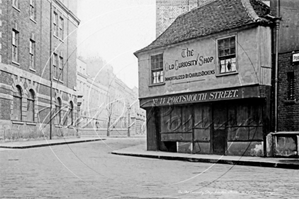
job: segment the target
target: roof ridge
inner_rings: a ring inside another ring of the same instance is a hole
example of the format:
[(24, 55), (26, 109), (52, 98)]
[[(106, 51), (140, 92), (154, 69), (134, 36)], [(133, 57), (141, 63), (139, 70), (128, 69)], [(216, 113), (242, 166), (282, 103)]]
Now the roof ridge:
[(149, 46), (157, 40), (170, 28), (171, 28), (172, 24), (174, 24), (174, 23), (185, 15), (189, 14), (189, 13), (199, 9), (212, 3), (217, 1), (219, 0), (209, 0), (209, 1), (201, 5), (194, 8), (189, 11), (183, 13), (177, 16), (175, 20), (159, 35), (155, 40), (148, 45)]
[(202, 5), (180, 15), (158, 37), (146, 47), (135, 52), (134, 54), (136, 55), (141, 52), (158, 48), (196, 38), (226, 30), (252, 24), (263, 25), (269, 25), (270, 21), (264, 17), (269, 13), (269, 7), (258, 0), (210, 0)]

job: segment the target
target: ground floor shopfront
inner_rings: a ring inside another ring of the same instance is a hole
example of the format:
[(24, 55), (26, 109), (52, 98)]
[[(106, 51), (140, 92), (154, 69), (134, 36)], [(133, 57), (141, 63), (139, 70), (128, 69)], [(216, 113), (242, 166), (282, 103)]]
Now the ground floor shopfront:
[(243, 87), (202, 92), (185, 94), (179, 94), (171, 96), (163, 96), (150, 99), (141, 99), (141, 103), (147, 111), (147, 149), (164, 151), (203, 154), (237, 155), (254, 156), (265, 156), (267, 143), (266, 136), (269, 132), (270, 117), (269, 92), (269, 88), (260, 86), (251, 86), (249, 87)]

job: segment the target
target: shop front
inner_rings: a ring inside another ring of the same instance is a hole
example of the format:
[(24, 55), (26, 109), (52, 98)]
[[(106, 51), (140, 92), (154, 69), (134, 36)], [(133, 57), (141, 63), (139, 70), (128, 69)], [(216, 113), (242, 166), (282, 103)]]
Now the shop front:
[(171, 95), (145, 99), (141, 99), (141, 104), (147, 111), (148, 124), (147, 125), (147, 142), (148, 150), (155, 150), (184, 153), (205, 154), (234, 155), (257, 156), (264, 156), (266, 150), (265, 137), (269, 122), (269, 112), (266, 95), (268, 88), (264, 86), (249, 86), (243, 87), (192, 93)]

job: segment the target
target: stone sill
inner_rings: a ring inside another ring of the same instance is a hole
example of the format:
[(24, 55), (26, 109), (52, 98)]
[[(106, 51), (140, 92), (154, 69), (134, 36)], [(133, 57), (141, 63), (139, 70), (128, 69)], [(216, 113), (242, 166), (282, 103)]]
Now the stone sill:
[(36, 72), (36, 70), (30, 67), (29, 70), (35, 72)]
[(26, 124), (30, 126), (36, 126), (36, 123), (32, 122), (27, 122)]
[(161, 83), (158, 83), (149, 85), (149, 87), (161, 86), (165, 85), (165, 82)]
[(216, 74), (216, 77), (220, 77), (232, 75), (236, 75), (239, 73), (236, 71), (234, 72), (222, 73)]
[(17, 124), (24, 125), (24, 122), (22, 121), (13, 121), (12, 119), (12, 124)]
[(17, 61), (12, 61), (12, 63), (18, 66), (20, 66), (20, 63), (16, 62)]
[(289, 131), (291, 132), (286, 131), (282, 131), (282, 132), (271, 133), (271, 134), (276, 136), (279, 135), (299, 135), (299, 132), (297, 131)]
[(37, 23), (36, 20), (30, 17), (30, 20), (36, 24)]
[(13, 5), (12, 7), (18, 11), (19, 13), (20, 11), (20, 9)]

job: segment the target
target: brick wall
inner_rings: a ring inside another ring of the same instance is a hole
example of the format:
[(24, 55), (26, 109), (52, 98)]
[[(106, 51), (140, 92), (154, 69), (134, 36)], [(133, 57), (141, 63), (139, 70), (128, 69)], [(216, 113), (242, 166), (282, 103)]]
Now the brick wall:
[(200, 6), (208, 2), (213, 1), (211, 0), (156, 0), (156, 37), (157, 37), (169, 27), (174, 20), (180, 15), (198, 6)]
[[(44, 135), (49, 135), (49, 124), (50, 96), (50, 83), (49, 79), (50, 53), (52, 49), (62, 53), (64, 60), (64, 77), (62, 82), (53, 81), (53, 109), (55, 105), (55, 98), (59, 96), (63, 98), (62, 105), (67, 107), (72, 100), (75, 112), (77, 109), (76, 104), (76, 93), (74, 89), (76, 82), (77, 32), (78, 22), (76, 17), (62, 6), (53, 1), (53, 9), (57, 10), (59, 17), (63, 17), (64, 21), (64, 36), (62, 39), (52, 36), (52, 48), (50, 48), (50, 21), (52, 14), (50, 11), (50, 1), (35, 1), (36, 17), (34, 20), (30, 19), (30, 0), (20, 0), (18, 8), (12, 7), (12, 0), (0, 0), (0, 83), (0, 139), (11, 139), (40, 137)], [(22, 121), (12, 121), (10, 117), (13, 109), (13, 92), (17, 85), (22, 86)], [(28, 93), (30, 89), (33, 89), (35, 94), (35, 122), (29, 122), (27, 116), (27, 109)], [(19, 58), (16, 64), (12, 62), (12, 30), (15, 26), (16, 23), (19, 34), (18, 51)], [(63, 126), (54, 128), (53, 135), (61, 136), (63, 134), (75, 135), (74, 127)], [(30, 63), (29, 47), (30, 39), (35, 39), (35, 67), (33, 70), (29, 67)], [(69, 108), (65, 108), (62, 114), (66, 113)], [(76, 118), (76, 111), (73, 118)]]
[[(285, 53), (279, 54), (278, 73), (278, 131), (299, 131), (299, 63), (292, 63), (292, 52)], [(294, 80), (295, 88), (294, 90), (295, 100), (288, 100), (288, 82), (287, 73), (290, 72), (294, 72)]]

